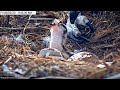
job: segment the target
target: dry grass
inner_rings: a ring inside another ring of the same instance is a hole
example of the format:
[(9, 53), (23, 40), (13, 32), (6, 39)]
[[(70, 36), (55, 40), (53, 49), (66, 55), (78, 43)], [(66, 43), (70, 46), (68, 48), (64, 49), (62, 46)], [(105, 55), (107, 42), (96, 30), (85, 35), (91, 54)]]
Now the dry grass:
[[(61, 76), (73, 78), (103, 78), (107, 71), (112, 70), (116, 72), (120, 72), (119, 68), (120, 62), (119, 64), (120, 58), (119, 60), (120, 54), (120, 28), (119, 23), (120, 19), (120, 12), (118, 11), (115, 12), (111, 11), (100, 11), (94, 16), (90, 11), (86, 11), (81, 13), (85, 14), (91, 21), (92, 19), (94, 27), (97, 29), (96, 31), (90, 39), (91, 41), (90, 43), (82, 44), (77, 46), (77, 45), (68, 40), (67, 47), (72, 51), (74, 50), (76, 46), (80, 49), (82, 48), (86, 48), (86, 51), (89, 51), (95, 54), (101, 59), (104, 61), (112, 61), (116, 63), (111, 66), (112, 67), (101, 69), (97, 69), (96, 64), (85, 62), (78, 62), (80, 61), (74, 62), (70, 62), (58, 60), (55, 59), (57, 58), (48, 57), (50, 58), (44, 58), (38, 57), (38, 52), (42, 49), (46, 47), (44, 43), (41, 40), (41, 38), (48, 35), (49, 31), (49, 29), (41, 28), (35, 29), (35, 30), (31, 28), (25, 30), (26, 40), (27, 44), (25, 45), (20, 44), (11, 38), (11, 34), (16, 35), (17, 35), (23, 31), (21, 30), (12, 30), (0, 29), (0, 36), (1, 34), (0, 41), (0, 63), (1, 65), (12, 56), (12, 59), (6, 64), (14, 70), (19, 67), (19, 68), (23, 67), (23, 66), (27, 68), (26, 73), (20, 76), (23, 77), (27, 78), (34, 77), (40, 77), (52, 75), (55, 76)], [(10, 26), (16, 28), (25, 26), (26, 23), (28, 19), (28, 16), (10, 16), (10, 22), (11, 22)], [(56, 12), (52, 11), (38, 11), (36, 16), (33, 17), (38, 17), (50, 15), (54, 17), (61, 19), (63, 23), (64, 22), (66, 16), (66, 12), (60, 11)], [(33, 22), (31, 20), (28, 26), (32, 27), (36, 27), (40, 26), (43, 27), (50, 28), (50, 25), (51, 21), (43, 21)], [(6, 20), (7, 16), (1, 16), (0, 19), (0, 23), (1, 27), (4, 27), (4, 22), (8, 22)], [(60, 69), (57, 70), (56, 67), (54, 70), (54, 65), (57, 65)], [(10, 75), (5, 75), (1, 73), (0, 76), (8, 76)], [(40, 24), (37, 26), (35, 26), (35, 22), (36, 23)]]

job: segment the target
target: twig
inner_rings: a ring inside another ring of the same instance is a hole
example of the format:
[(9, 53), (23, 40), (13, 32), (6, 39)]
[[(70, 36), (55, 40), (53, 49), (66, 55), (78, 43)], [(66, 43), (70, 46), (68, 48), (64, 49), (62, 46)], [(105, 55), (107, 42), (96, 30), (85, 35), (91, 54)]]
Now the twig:
[(24, 35), (25, 30), (27, 27), (29, 23), (30, 19), (32, 15), (30, 15), (28, 21), (25, 26), (23, 32)]
[(5, 23), (5, 26), (8, 26), (9, 25), (9, 21), (10, 17), (9, 15), (5, 16), (7, 17), (7, 19)]
[[(25, 29), (21, 27), (19, 28), (12, 28), (4, 27), (0, 27), (1, 31), (0, 29), (0, 32), (5, 30), (2, 29), (11, 30), (21, 30)], [(40, 29), (41, 28), (45, 29), (49, 29), (51, 28), (43, 27), (39, 26), (41, 27), (27, 27), (26, 30), (29, 29)]]
[(54, 18), (30, 18), (30, 20), (54, 20)]
[(94, 49), (103, 48), (108, 48), (116, 46), (120, 44), (120, 42), (112, 44), (111, 45), (105, 44), (104, 44), (97, 46), (93, 47)]
[(113, 23), (113, 21), (112, 21), (107, 28), (108, 30), (110, 27)]
[(11, 56), (2, 64), (5, 64), (9, 62), (11, 59), (12, 61), (12, 56)]

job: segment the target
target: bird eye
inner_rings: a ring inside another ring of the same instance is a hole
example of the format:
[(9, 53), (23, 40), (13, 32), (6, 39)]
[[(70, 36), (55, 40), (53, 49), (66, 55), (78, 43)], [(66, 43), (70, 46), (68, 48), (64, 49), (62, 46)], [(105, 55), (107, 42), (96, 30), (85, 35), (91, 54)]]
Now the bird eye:
[(49, 24), (52, 26), (53, 26), (56, 24), (54, 23)]
[(52, 24), (52, 26), (56, 25), (54, 24), (56, 23)]

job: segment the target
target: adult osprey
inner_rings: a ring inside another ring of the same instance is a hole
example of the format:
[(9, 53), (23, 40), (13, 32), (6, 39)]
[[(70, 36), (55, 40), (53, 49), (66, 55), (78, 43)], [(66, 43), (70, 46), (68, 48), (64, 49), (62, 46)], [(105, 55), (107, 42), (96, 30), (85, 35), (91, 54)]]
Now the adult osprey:
[(86, 16), (82, 15), (81, 15), (80, 11), (70, 11), (68, 15), (68, 19), (66, 25), (68, 32), (68, 37), (74, 40), (74, 41), (81, 42), (87, 41), (87, 42), (90, 40), (86, 39), (91, 37), (87, 34), (92, 33), (96, 32), (95, 31), (95, 29), (94, 29), (92, 24), (90, 22)]

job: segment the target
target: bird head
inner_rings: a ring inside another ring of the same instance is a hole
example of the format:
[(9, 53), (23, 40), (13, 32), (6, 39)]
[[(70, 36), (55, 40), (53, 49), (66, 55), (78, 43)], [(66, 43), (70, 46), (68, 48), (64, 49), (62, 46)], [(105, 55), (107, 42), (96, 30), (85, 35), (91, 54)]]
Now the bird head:
[(55, 18), (52, 23), (52, 25), (57, 24), (61, 23), (60, 22), (60, 20)]
[(52, 23), (52, 26), (50, 31), (53, 31), (51, 30), (56, 31), (57, 31), (59, 27), (60, 26), (58, 26), (60, 22), (61, 21), (55, 18)]
[(70, 22), (73, 24), (79, 14), (81, 14), (81, 12), (79, 11), (70, 11), (69, 14)]

